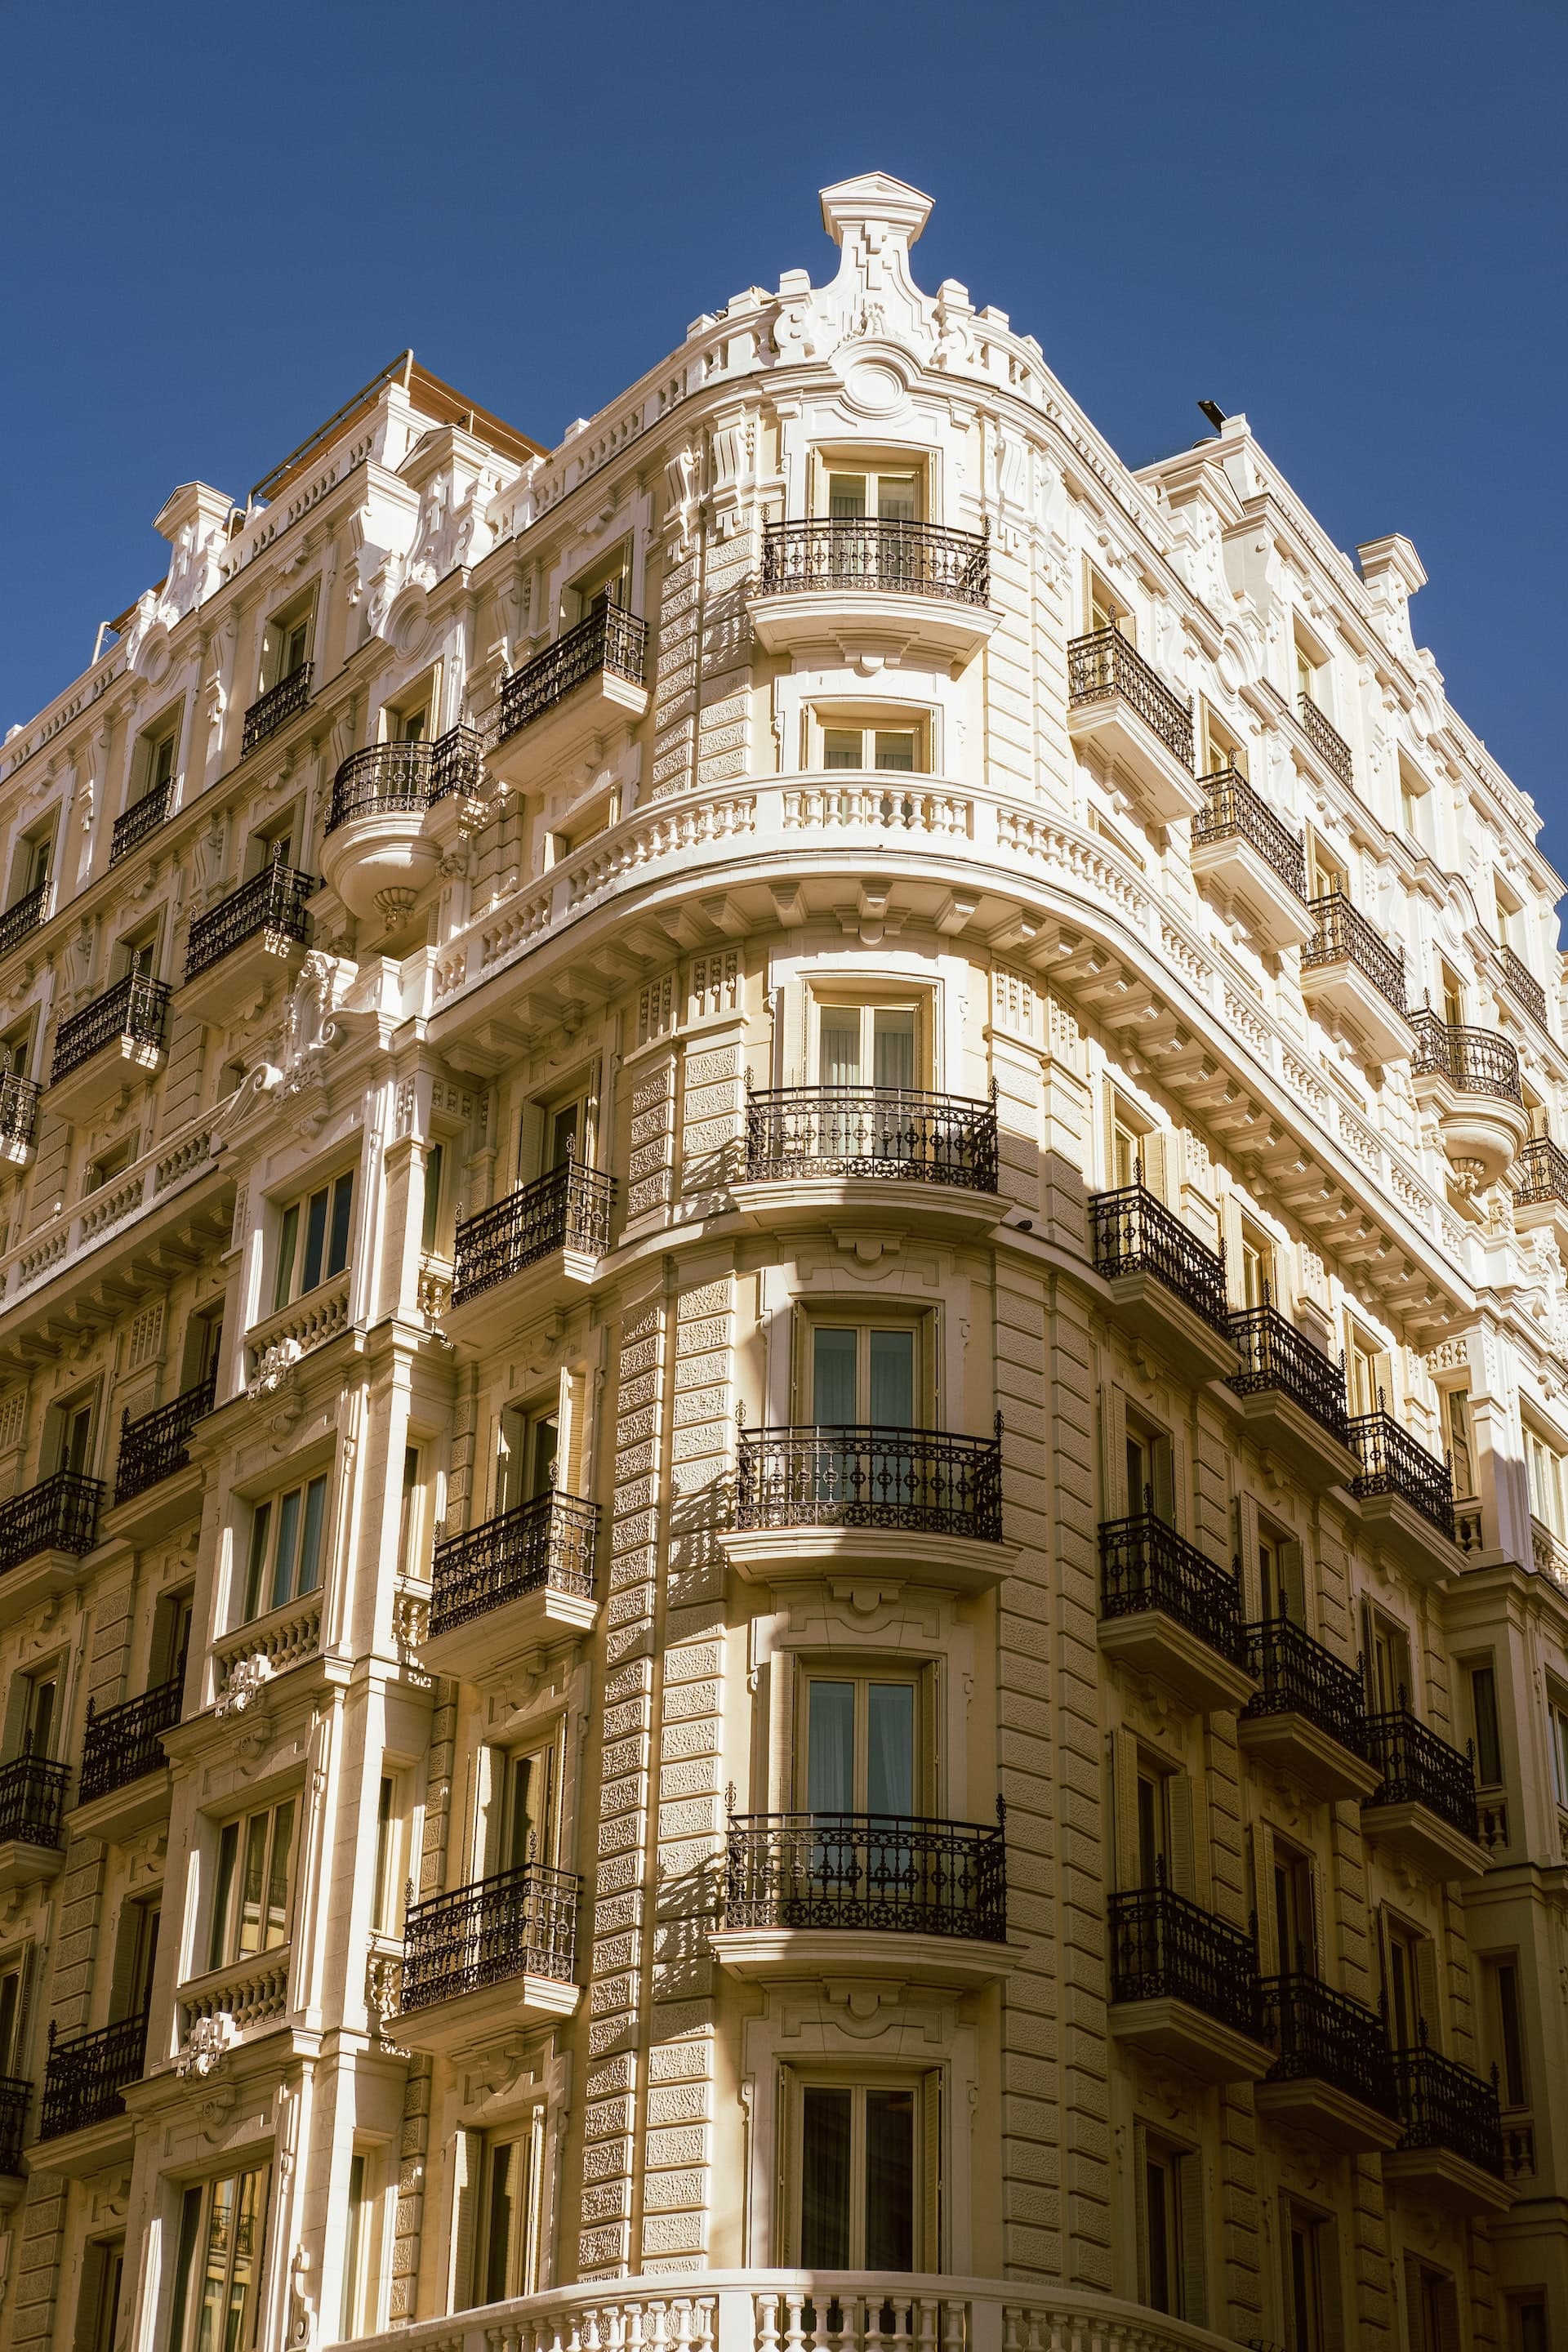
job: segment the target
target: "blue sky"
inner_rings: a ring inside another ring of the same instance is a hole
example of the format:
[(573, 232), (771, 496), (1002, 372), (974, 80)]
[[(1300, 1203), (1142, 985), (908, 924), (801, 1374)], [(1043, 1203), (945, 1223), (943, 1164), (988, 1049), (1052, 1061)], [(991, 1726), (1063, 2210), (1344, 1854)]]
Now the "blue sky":
[(874, 5), (530, 6), (170, 0), (143, 11), (79, 5), (0, 11), (0, 76), (12, 99), (1, 155), (0, 730), (32, 714), (88, 664), (96, 630), (164, 568), (150, 520), (174, 483), (197, 476), (237, 496), (406, 343), (426, 365), (544, 442), (605, 403), (679, 341), (689, 319), (792, 265), (828, 271), (815, 191), (836, 177), (881, 165), (937, 199), (915, 264), (928, 287), (953, 275), (1038, 337), (1056, 373), (1131, 463), (1196, 437), (1198, 396), (1239, 410), (1342, 547), (1403, 529), (1431, 574), (1414, 613), (1458, 706), (1547, 815), (1547, 852), (1568, 866), (1568, 798), (1561, 755), (1565, 498), (1557, 430), (1565, 359), (1563, 137), (1568, 16), (1560, 0), (1251, 5)]

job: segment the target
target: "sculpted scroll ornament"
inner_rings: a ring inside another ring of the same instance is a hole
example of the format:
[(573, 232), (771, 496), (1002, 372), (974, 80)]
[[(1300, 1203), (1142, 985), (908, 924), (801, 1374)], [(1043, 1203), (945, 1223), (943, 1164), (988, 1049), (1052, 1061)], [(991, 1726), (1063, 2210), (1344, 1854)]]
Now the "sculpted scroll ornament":
[(176, 2073), (184, 2079), (206, 2080), (218, 2068), (235, 2035), (234, 2019), (226, 2012), (220, 2011), (195, 2020), (177, 2057)]

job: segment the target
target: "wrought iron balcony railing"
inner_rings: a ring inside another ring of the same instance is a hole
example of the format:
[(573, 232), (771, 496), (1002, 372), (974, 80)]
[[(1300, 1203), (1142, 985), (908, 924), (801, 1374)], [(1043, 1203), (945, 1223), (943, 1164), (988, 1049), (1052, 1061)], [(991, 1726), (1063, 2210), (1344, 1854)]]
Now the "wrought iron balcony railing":
[(139, 972), (132, 972), (59, 1025), (56, 1034), (50, 1078), (55, 1085), (112, 1042), (122, 1037), (160, 1050), (165, 1043), (166, 1023), (171, 990), (168, 984)]
[(1367, 1716), (1368, 1759), (1384, 1773), (1381, 1786), (1364, 1801), (1369, 1808), (1413, 1802), (1420, 1804), (1479, 1843), (1481, 1830), (1472, 1755), (1456, 1748), (1401, 1706)]
[(70, 1776), (70, 1766), (24, 1751), (0, 1769), (0, 1843), (16, 1842), (43, 1848), (58, 1848), (63, 1844), (62, 1822), (65, 1797)]
[(1249, 1666), (1260, 1686), (1243, 1711), (1247, 1719), (1298, 1713), (1356, 1756), (1366, 1756), (1368, 1740), (1364, 1693), (1360, 1675), (1285, 1615), (1254, 1622), (1246, 1628)]
[(545, 1586), (592, 1598), (599, 1507), (576, 1496), (552, 1490), (435, 1546), (428, 1633), (437, 1634)]
[(1000, 1811), (996, 1826), (867, 1812), (814, 1812), (729, 1816), (724, 1927), (899, 1932), (998, 1942), (1006, 1938), (1006, 1892), (1004, 1830)]
[(1459, 1092), (1508, 1100), (1522, 1107), (1522, 1093), (1518, 1055), (1512, 1045), (1494, 1033), (1445, 1023), (1426, 1009), (1408, 1014), (1416, 1040), (1410, 1065), (1413, 1076), (1430, 1074), (1443, 1077)]
[(1319, 2080), (1394, 2120), (1399, 2116), (1399, 2105), (1393, 2057), (1379, 2013), (1306, 1973), (1293, 1971), (1262, 1980), (1264, 2036), (1279, 2054), (1266, 2080), (1274, 2081)]
[(23, 2168), (23, 2147), (27, 2113), (32, 2095), (32, 2084), (25, 2078), (0, 2075), (0, 2176), (19, 2176)]
[(1300, 835), (1290, 833), (1234, 766), (1226, 766), (1199, 779), (1208, 802), (1205, 811), (1194, 820), (1192, 839), (1195, 846), (1237, 837), (1247, 842), (1300, 899), (1307, 900), (1304, 840)]
[(1544, 1031), (1548, 1027), (1546, 993), (1542, 984), (1513, 949), (1504, 943), (1497, 948), (1499, 968), (1505, 984), (1516, 1000), (1523, 1005)]
[(1399, 2115), (1406, 2126), (1400, 2147), (1405, 2149), (1436, 2148), (1447, 2150), (1500, 2179), (1505, 2174), (1505, 2159), (1499, 2097), (1495, 2085), (1472, 2071), (1424, 2044), (1393, 2053)]
[(913, 1533), (968, 1537), (996, 1543), (1002, 1540), (1000, 1431), (990, 1440), (921, 1429), (846, 1424), (781, 1426), (741, 1432), (733, 1526), (739, 1532), (804, 1528), (879, 1528)]
[(564, 1248), (598, 1257), (607, 1247), (616, 1181), (609, 1175), (572, 1160), (456, 1225), (452, 1304), (458, 1306), (526, 1267)]
[(412, 2011), (525, 1973), (570, 1983), (574, 1976), (579, 1882), (575, 1874), (531, 1863), (413, 1906), (406, 1914), (400, 1997), (401, 2009)]
[(115, 821), (111, 831), (110, 865), (114, 865), (167, 822), (173, 793), (173, 782), (165, 782), (153, 788), (128, 808)]
[(158, 1769), (166, 1759), (161, 1735), (179, 1722), (183, 1699), (184, 1664), (178, 1672), (140, 1695), (99, 1712), (89, 1699), (77, 1801), (82, 1805), (130, 1784)]
[(1303, 969), (1310, 969), (1345, 961), (1357, 967), (1402, 1017), (1407, 1013), (1403, 950), (1391, 947), (1338, 887), (1308, 902), (1319, 924), (1315, 936), (1300, 951)]
[(1310, 696), (1303, 690), (1299, 696), (1298, 703), (1300, 723), (1314, 751), (1344, 783), (1350, 784), (1352, 779), (1353, 762), (1351, 748)]
[(1068, 649), (1069, 701), (1077, 706), (1113, 693), (1123, 699), (1180, 763), (1191, 772), (1194, 764), (1192, 699), (1183, 702), (1118, 628), (1108, 625), (1069, 641)]
[(58, 1550), (81, 1557), (92, 1550), (97, 1541), (97, 1523), (103, 1493), (103, 1482), (72, 1472), (60, 1470), (0, 1504), (0, 1573), (45, 1550)]
[(1455, 1540), (1455, 1511), (1450, 1467), (1447, 1460), (1433, 1455), (1394, 1420), (1380, 1405), (1378, 1411), (1352, 1417), (1349, 1424), (1351, 1443), (1363, 1465), (1352, 1485), (1357, 1496), (1394, 1494), (1403, 1497), (1450, 1541)]
[(1147, 1272), (1214, 1328), (1228, 1335), (1230, 1323), (1223, 1253), (1212, 1251), (1142, 1183), (1140, 1177), (1132, 1185), (1090, 1196), (1093, 1255), (1096, 1270), (1109, 1281), (1124, 1275)]
[(241, 755), (245, 756), (308, 704), (313, 664), (308, 660), (285, 676), (247, 708), (243, 720)]
[(746, 1107), (746, 1175), (754, 1181), (830, 1175), (944, 1184), (982, 1192), (994, 1192), (998, 1179), (997, 1116), (994, 1097), (985, 1101), (911, 1088), (797, 1087), (748, 1093)]
[(761, 587), (763, 595), (805, 592), (888, 591), (984, 606), (989, 596), (989, 536), (909, 520), (858, 518), (776, 522), (765, 526)]
[(118, 1505), (132, 1498), (188, 1465), (188, 1440), (196, 1423), (214, 1409), (216, 1387), (216, 1366), (200, 1382), (134, 1421), (123, 1412), (113, 1500)]
[(505, 680), (499, 698), (494, 739), (498, 743), (508, 740), (557, 704), (590, 677), (605, 671), (638, 685), (644, 680), (647, 638), (646, 623), (617, 605), (609, 604), (590, 614)]
[(37, 1103), (40, 1088), (35, 1081), (10, 1072), (0, 1073), (0, 1135), (19, 1145), (28, 1145), (33, 1141), (36, 1130)]
[(460, 724), (435, 740), (380, 742), (353, 752), (341, 764), (334, 777), (327, 832), (358, 818), (404, 813), (420, 813), (455, 790), (476, 790), (482, 772), (482, 740), (475, 730)]
[(1175, 2000), (1257, 2041), (1262, 2037), (1262, 2001), (1254, 1935), (1226, 1922), (1165, 1885), (1110, 1895), (1110, 2000)]
[(1549, 1136), (1532, 1138), (1521, 1150), (1513, 1178), (1516, 1205), (1526, 1205), (1558, 1201), (1568, 1206), (1568, 1156)]
[(1221, 1568), (1151, 1510), (1147, 1497), (1142, 1513), (1100, 1525), (1100, 1613), (1108, 1621), (1160, 1611), (1229, 1661), (1245, 1670), (1249, 1662), (1238, 1570)]
[(310, 919), (305, 902), (317, 887), (316, 877), (279, 862), (269, 863), (260, 873), (190, 924), (184, 980), (189, 982), (249, 939), (263, 931), (308, 945), (310, 935)]
[(1278, 1391), (1316, 1419), (1340, 1444), (1350, 1446), (1350, 1431), (1343, 1370), (1268, 1302), (1258, 1307), (1238, 1310), (1229, 1318), (1228, 1329), (1241, 1360), (1237, 1371), (1229, 1376), (1229, 1385), (1240, 1395)]
[(46, 880), (16, 899), (0, 917), (0, 954), (8, 953), (42, 924), (45, 918), (50, 884)]
[(124, 2113), (122, 2089), (142, 2077), (149, 2019), (144, 2010), (99, 2029), (60, 2039), (52, 2020), (37, 2138), (43, 2142), (99, 2124)]

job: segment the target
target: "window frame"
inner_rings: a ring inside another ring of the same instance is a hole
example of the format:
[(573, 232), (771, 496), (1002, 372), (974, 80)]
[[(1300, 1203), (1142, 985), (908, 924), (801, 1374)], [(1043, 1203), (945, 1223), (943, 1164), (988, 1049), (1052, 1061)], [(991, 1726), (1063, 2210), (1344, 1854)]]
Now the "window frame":
[[(262, 697), (309, 665), (313, 659), (318, 603), (319, 582), (315, 580), (268, 614), (263, 626), (259, 654), (258, 695)], [(298, 659), (285, 663), (284, 656), (297, 635), (302, 635), (302, 646)]]
[(868, 1661), (852, 1653), (829, 1656), (797, 1656), (795, 1663), (795, 1734), (794, 1748), (794, 1811), (811, 1812), (809, 1798), (811, 1696), (814, 1685), (848, 1685), (852, 1690), (852, 1801), (847, 1809), (819, 1808), (825, 1813), (846, 1810), (852, 1814), (868, 1814), (870, 1688), (876, 1686), (907, 1688), (913, 1694), (910, 1711), (913, 1811), (900, 1817), (913, 1822), (938, 1814), (942, 1799), (937, 1781), (938, 1685), (934, 1660)]
[[(837, 1302), (805, 1300), (797, 1302), (795, 1384), (796, 1425), (812, 1428), (874, 1426), (869, 1411), (871, 1372), (869, 1335), (875, 1330), (907, 1330), (913, 1334), (913, 1431), (940, 1430), (939, 1337), (933, 1310), (901, 1301), (882, 1307), (861, 1301)], [(816, 1333), (818, 1329), (852, 1330), (856, 1333), (856, 1421), (847, 1424), (820, 1422), (816, 1415)]]
[[(184, 2187), (174, 2225), (174, 2255), (168, 2343), (169, 2352), (195, 2352), (199, 2339), (202, 2300), (199, 2291), (203, 2250), (211, 2241), (213, 2207), (218, 2189), (233, 2185), (237, 2211), (246, 2181), (261, 2183), (254, 2211), (258, 2223), (249, 2251), (251, 2267), (240, 2333), (225, 2333), (225, 2352), (254, 2352), (258, 2329), (270, 2217), (271, 2160), (207, 2176)], [(237, 2230), (223, 2271), (222, 2305), (226, 2314), (232, 2310), (233, 2290), (240, 2242)]]
[[(328, 1549), (331, 1464), (308, 1471), (249, 1501), (243, 1585), (237, 1589), (241, 1611), (230, 1630), (254, 1622), (279, 1609), (293, 1606), (322, 1588)], [(288, 1589), (279, 1593), (278, 1580), (279, 1561), (289, 1559)], [(300, 1580), (310, 1548), (314, 1548), (310, 1581)], [(291, 1540), (287, 1556), (282, 1549), (285, 1522), (291, 1522)], [(312, 1496), (321, 1497), (312, 1525)], [(290, 1515), (286, 1507), (298, 1497), (298, 1509)]]
[[(815, 775), (929, 776), (936, 772), (936, 713), (928, 707), (847, 702), (813, 702), (803, 712), (803, 769)], [(878, 737), (910, 739), (911, 765), (879, 763)], [(862, 740), (859, 763), (840, 759), (829, 763), (827, 737), (858, 734)]]
[[(213, 1885), (205, 1937), (207, 1961), (204, 1974), (214, 1974), (290, 1948), (292, 1937), (297, 1885), (298, 1845), (302, 1818), (302, 1791), (295, 1790), (216, 1822), (212, 1847)], [(260, 1823), (259, 1938), (247, 1948), (245, 1939), (247, 1906), (246, 1878), (257, 1825)], [(280, 1835), (284, 1874), (280, 1907), (274, 1900)], [(274, 1910), (281, 1910), (281, 1933), (270, 1932)]]
[[(928, 448), (902, 452), (891, 446), (849, 445), (840, 448), (829, 442), (812, 448), (808, 487), (811, 520), (908, 521), (914, 528), (935, 522), (935, 495), (940, 475), (934, 452)], [(867, 505), (860, 515), (833, 515), (831, 485), (835, 478), (861, 480), (867, 487)], [(915, 490), (913, 517), (880, 514), (880, 487), (883, 481), (913, 480)]]
[[(280, 1314), (351, 1267), (353, 1253), (358, 1168), (355, 1162), (311, 1183), (306, 1190), (275, 1202), (272, 1214), (272, 1259), (269, 1314)], [(319, 1202), (321, 1205), (320, 1234), (312, 1232), (313, 1213)], [(315, 1279), (307, 1281), (313, 1249), (317, 1252)], [(346, 1206), (340, 1222), (339, 1202), (346, 1197)]]
[(807, 995), (807, 1083), (814, 1087), (825, 1087), (823, 1041), (824, 1014), (855, 1012), (860, 1016), (859, 1055), (862, 1075), (853, 1082), (852, 1091), (876, 1090), (876, 1018), (879, 1013), (910, 1013), (913, 1017), (912, 1090), (931, 1091), (935, 1084), (934, 1045), (937, 1026), (931, 989), (920, 984), (901, 988), (894, 982), (872, 983), (826, 979), (810, 983)]
[(810, 2060), (780, 2064), (780, 2180), (784, 2266), (803, 2267), (805, 2166), (805, 2094), (811, 2089), (848, 2090), (851, 2095), (850, 2206), (847, 2234), (850, 2269), (864, 2268), (865, 2248), (866, 2191), (864, 2110), (868, 2094), (904, 2091), (912, 2094), (912, 2271), (940, 2273), (942, 2268), (942, 2198), (945, 2131), (945, 2069), (895, 2066), (876, 2069)]

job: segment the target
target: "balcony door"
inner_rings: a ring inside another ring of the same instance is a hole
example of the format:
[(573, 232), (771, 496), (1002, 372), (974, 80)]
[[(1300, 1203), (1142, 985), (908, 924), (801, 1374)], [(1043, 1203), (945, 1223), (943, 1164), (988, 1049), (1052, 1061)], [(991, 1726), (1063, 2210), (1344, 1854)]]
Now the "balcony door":
[(117, 1944), (111, 1994), (111, 2021), (146, 2015), (150, 2009), (158, 1948), (161, 1911), (158, 1903), (130, 1904), (122, 1914)]
[(20, 2078), (23, 2061), (26, 1959), (6, 1968), (0, 1975), (0, 2079), (14, 2080)]
[(1352, 1323), (1348, 1327), (1345, 1363), (1348, 1407), (1352, 1416), (1368, 1415), (1384, 1410), (1390, 1384), (1389, 1359), (1386, 1352), (1375, 1339)]
[(559, 1482), (560, 1416), (558, 1404), (552, 1401), (549, 1407), (528, 1411), (505, 1407), (499, 1419), (495, 1497), (497, 1516), (524, 1507), (550, 1493)]
[(796, 2259), (812, 2271), (863, 2270), (885, 2275), (934, 2267), (937, 2083), (906, 2079), (857, 2084), (796, 2081), (791, 2084), (792, 2200)]
[(910, 1325), (816, 1325), (812, 1328), (810, 1360), (811, 1419), (819, 1429), (868, 1424), (883, 1429), (899, 1430), (918, 1427), (919, 1332)]
[(917, 1086), (919, 1072), (919, 1012), (914, 1005), (822, 1003), (818, 1008), (818, 1081), (824, 1087), (857, 1090), (864, 1088), (907, 1090)]
[(556, 1759), (552, 1741), (524, 1751), (490, 1748), (484, 1751), (485, 1779), (481, 1876), (493, 1877), (535, 1865), (553, 1864)]
[(79, 1399), (51, 1407), (45, 1453), (51, 1473), (69, 1473), (76, 1475), (89, 1475), (92, 1465), (95, 1402), (90, 1399)]
[(906, 466), (852, 472), (830, 470), (827, 475), (826, 489), (828, 520), (842, 522), (870, 520), (913, 523), (921, 520), (921, 477)]
[(1387, 1713), (1407, 1706), (1411, 1687), (1411, 1664), (1409, 1639), (1402, 1627), (1368, 1603), (1363, 1603), (1363, 1648), (1369, 1710), (1373, 1713)]
[(43, 1759), (50, 1759), (54, 1756), (58, 1711), (59, 1685), (58, 1675), (52, 1670), (27, 1677), (24, 1686), (24, 1703), (21, 1730), (23, 1753)]
[(814, 1816), (868, 1813), (908, 1820), (922, 1811), (919, 1682), (913, 1675), (835, 1675), (807, 1676), (804, 1730), (805, 1809)]
[(1279, 1974), (1317, 1974), (1318, 1925), (1315, 1873), (1310, 1857), (1277, 1841), (1271, 1841), (1271, 1885), (1268, 1895), (1273, 1934), (1275, 1968)]
[(1174, 1524), (1174, 1486), (1172, 1440), (1168, 1433), (1128, 1414), (1124, 1439), (1127, 1511), (1131, 1517), (1151, 1513), (1167, 1525)]
[(1439, 2012), (1436, 1950), (1432, 1939), (1385, 1912), (1383, 1916), (1381, 1941), (1384, 2002), (1389, 2040), (1394, 2050), (1414, 2050), (1425, 2042), (1437, 2049)]

